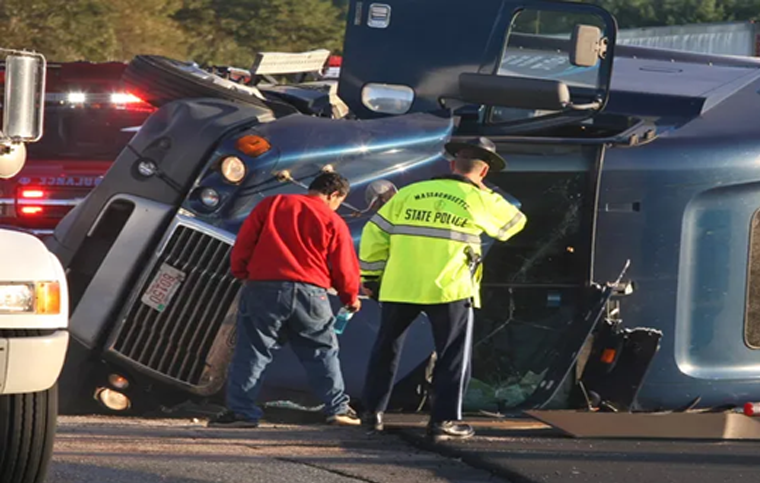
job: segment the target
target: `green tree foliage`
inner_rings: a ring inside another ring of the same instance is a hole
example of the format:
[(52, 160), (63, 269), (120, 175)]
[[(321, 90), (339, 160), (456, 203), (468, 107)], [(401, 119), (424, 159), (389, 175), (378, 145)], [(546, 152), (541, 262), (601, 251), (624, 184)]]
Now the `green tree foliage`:
[(185, 6), (175, 17), (182, 25), (191, 41), (189, 51), (196, 62), (229, 63), (246, 66), (251, 63), (256, 52), (263, 51), (305, 51), (323, 47), (337, 53), (341, 49), (344, 26), (342, 10), (328, 0), (186, 0)]
[(173, 17), (183, 6), (182, 0), (105, 0), (109, 4), (114, 21), (109, 25), (117, 42), (109, 58), (127, 61), (138, 54), (150, 54), (163, 55), (182, 59), (186, 57), (188, 44), (185, 32), (179, 23)]
[(102, 19), (110, 18), (110, 10), (104, 3), (97, 0), (84, 0), (64, 2), (45, 0), (3, 0), (0, 4), (0, 40), (3, 46), (9, 48), (27, 48), (42, 52), (49, 57), (64, 60), (95, 59), (100, 60), (106, 57), (102, 54), (113, 51), (116, 45), (116, 39), (112, 29), (102, 23)]
[(751, 20), (757, 18), (760, 13), (760, 0), (583, 0), (589, 3), (595, 3), (607, 9), (617, 17), (620, 28), (628, 28), (712, 22), (737, 21)]
[(165, 55), (182, 59), (192, 58), (197, 61), (249, 65), (257, 51), (303, 51), (323, 47), (338, 53), (341, 49), (344, 29), (345, 0), (318, 0), (0, 0), (0, 45), (9, 48), (26, 48), (41, 52), (54, 61), (88, 60), (93, 61), (128, 60), (138, 53)]
[[(89, 60), (94, 61), (127, 60), (139, 53), (160, 54), (182, 59), (247, 66), (257, 51), (281, 51), (290, 52), (324, 48), (340, 54), (349, 0), (0, 0), (0, 45), (13, 48), (27, 48), (39, 51), (54, 61)], [(760, 0), (579, 0), (600, 5), (611, 11), (617, 18), (621, 28), (727, 21), (744, 21), (760, 18)]]
[(183, 55), (185, 51), (183, 32), (172, 16), (182, 5), (180, 0), (3, 0), (0, 4), (0, 44), (7, 48), (22, 48), (31, 49), (44, 53), (50, 60), (61, 61), (88, 60), (93, 61), (122, 60), (129, 59), (137, 52), (171, 55)]

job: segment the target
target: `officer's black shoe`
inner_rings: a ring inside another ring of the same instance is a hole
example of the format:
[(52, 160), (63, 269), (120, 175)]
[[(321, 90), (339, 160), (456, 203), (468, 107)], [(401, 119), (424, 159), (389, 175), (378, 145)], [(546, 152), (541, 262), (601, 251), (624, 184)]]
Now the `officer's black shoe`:
[(243, 416), (235, 413), (229, 410), (227, 410), (222, 413), (214, 417), (208, 422), (207, 427), (212, 428), (257, 428), (260, 423), (256, 420), (250, 420)]
[(445, 421), (443, 422), (431, 422), (427, 428), (427, 436), (434, 442), (438, 442), (450, 440), (464, 440), (470, 438), (475, 434), (474, 429), (470, 425), (457, 421)]
[(380, 432), (384, 430), (383, 413), (379, 412), (380, 413), (365, 413), (362, 418), (362, 426), (366, 429), (372, 431)]

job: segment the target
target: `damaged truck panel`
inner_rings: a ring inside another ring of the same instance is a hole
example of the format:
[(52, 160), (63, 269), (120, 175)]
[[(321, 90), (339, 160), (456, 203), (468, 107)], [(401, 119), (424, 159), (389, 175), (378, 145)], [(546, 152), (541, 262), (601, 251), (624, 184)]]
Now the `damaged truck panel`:
[[(651, 75), (661, 79), (672, 79), (670, 99), (690, 96), (690, 102), (699, 107), (694, 115), (661, 123), (656, 141), (633, 149), (610, 150), (602, 174), (595, 264), (597, 277), (609, 277), (612, 267), (626, 257), (632, 260), (629, 278), (635, 287), (634, 293), (620, 299), (620, 309), (628, 324), (658, 327), (665, 333), (665, 341), (638, 399), (646, 407), (679, 407), (699, 397), (706, 406), (755, 400), (760, 394), (760, 353), (757, 349), (757, 223), (760, 146), (760, 124), (756, 123), (760, 103), (760, 61), (712, 58), (691, 61), (682, 66), (670, 62), (670, 71)], [(665, 62), (650, 62), (652, 71)], [(688, 84), (695, 76), (703, 85)], [(651, 82), (661, 90), (661, 83)]]

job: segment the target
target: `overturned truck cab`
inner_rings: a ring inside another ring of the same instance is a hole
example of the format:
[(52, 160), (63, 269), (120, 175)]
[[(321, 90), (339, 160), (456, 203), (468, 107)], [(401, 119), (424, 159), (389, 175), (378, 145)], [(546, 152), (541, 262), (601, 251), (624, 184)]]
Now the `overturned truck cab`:
[[(300, 192), (321, 170), (336, 170), (351, 179), (352, 191), (340, 211), (358, 242), (362, 228), (392, 189), (446, 172), (445, 142), (487, 135), (510, 164), (485, 181), (521, 208), (530, 220), (524, 231), (504, 245), (485, 240), (482, 309), (476, 313), (472, 383), (467, 408), (503, 412), (528, 408), (601, 406), (615, 411), (740, 403), (760, 396), (760, 314), (757, 310), (754, 243), (759, 192), (760, 126), (754, 118), (760, 103), (760, 61), (679, 53), (615, 45), (616, 21), (606, 10), (586, 4), (536, 1), (490, 0), (465, 7), (457, 1), (351, 2), (338, 92), (351, 114), (338, 117), (310, 110), (316, 95), (314, 85), (271, 86), (233, 83), (191, 65), (156, 57), (137, 57), (124, 74), (143, 98), (160, 107), (143, 125), (96, 189), (62, 221), (47, 244), (66, 268), (71, 289), (71, 348), (62, 380), (70, 397), (63, 410), (75, 411), (94, 399), (111, 409), (141, 411), (191, 400), (220, 400), (233, 345), (236, 298), (241, 285), (229, 273), (229, 252), (244, 218), (265, 195)], [(433, 350), (425, 317), (412, 326), (400, 366), (396, 409), (421, 408)], [(378, 305), (368, 301), (341, 336), (341, 357), (348, 393), (358, 397), (379, 321)], [(310, 402), (308, 383), (288, 349), (268, 369), (265, 397)], [(446, 31), (466, 31), (467, 36), (441, 36)]]

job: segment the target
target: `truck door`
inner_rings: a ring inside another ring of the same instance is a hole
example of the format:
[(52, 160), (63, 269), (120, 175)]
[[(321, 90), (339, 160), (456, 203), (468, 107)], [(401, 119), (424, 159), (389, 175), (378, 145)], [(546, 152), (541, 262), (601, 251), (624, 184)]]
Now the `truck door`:
[(594, 5), (536, 0), (484, 0), (468, 4), (455, 0), (388, 0), (382, 3), (352, 0), (349, 11), (338, 93), (356, 115), (363, 118), (447, 109), (457, 112), (463, 107), (489, 103), (501, 108), (494, 115), (502, 119), (521, 117), (519, 113), (504, 110), (523, 108), (522, 117), (541, 117), (560, 113), (565, 116), (588, 116), (601, 112), (607, 100), (617, 28), (614, 16)]
[(352, 1), (338, 93), (360, 119), (424, 111), (442, 111), (454, 117), (457, 126), (453, 136), (462, 140), (475, 136), (489, 136), (509, 163), (506, 170), (489, 176), (487, 183), (517, 199), (529, 220), (525, 230), (505, 244), (489, 244), (484, 263), (483, 307), (476, 315), (473, 362), (474, 383), (486, 399), (471, 402), (472, 408), (495, 407), (502, 409), (542, 406), (561, 395), (580, 351), (603, 311), (605, 294), (593, 290), (592, 256), (599, 172), (603, 157), (604, 122), (597, 122), (608, 98), (616, 30), (615, 18), (600, 8), (585, 4), (537, 1), (483, 0), (478, 2), (389, 0), (382, 3)]

